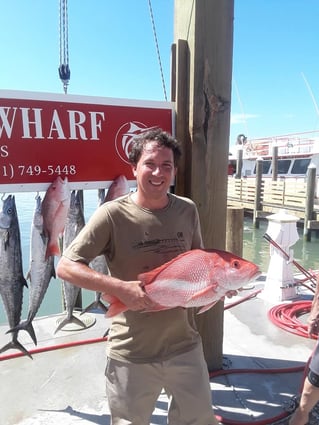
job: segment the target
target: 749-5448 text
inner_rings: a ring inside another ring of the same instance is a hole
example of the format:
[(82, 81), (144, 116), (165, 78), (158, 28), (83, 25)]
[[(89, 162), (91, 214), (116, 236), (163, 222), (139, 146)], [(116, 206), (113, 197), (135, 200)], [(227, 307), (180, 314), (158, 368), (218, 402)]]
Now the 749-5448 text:
[(16, 175), (22, 176), (26, 175), (33, 176), (46, 175), (50, 176), (57, 175), (76, 175), (76, 169), (75, 165), (48, 165), (44, 167), (37, 165), (21, 165), (13, 166), (12, 164), (2, 165), (2, 176), (11, 179)]

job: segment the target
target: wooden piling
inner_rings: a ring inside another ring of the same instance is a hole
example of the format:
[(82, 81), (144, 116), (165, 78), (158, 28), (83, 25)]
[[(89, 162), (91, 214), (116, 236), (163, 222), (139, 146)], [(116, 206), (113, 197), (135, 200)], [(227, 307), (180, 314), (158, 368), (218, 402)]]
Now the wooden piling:
[(242, 148), (237, 150), (236, 167), (236, 171), (235, 178), (240, 179), (242, 176), (243, 158), (243, 150)]
[[(186, 57), (180, 62), (188, 67), (185, 73), (188, 79), (187, 96), (189, 109), (186, 118), (182, 118), (184, 111), (176, 115), (177, 138), (183, 142), (186, 131), (191, 141), (182, 148), (190, 149), (184, 175), (178, 171), (177, 180), (184, 179), (176, 193), (182, 195), (190, 188), (190, 195), (198, 208), (205, 248), (225, 249), (227, 196), (227, 176), (229, 143), (233, 38), (234, 0), (175, 0), (174, 40), (178, 49), (178, 40), (186, 40)], [(223, 303), (219, 302), (207, 312), (196, 316), (196, 324), (201, 335), (205, 357), (209, 371), (222, 368), (223, 316)], [(182, 75), (177, 71), (176, 78), (176, 87)], [(179, 95), (177, 91), (176, 101), (180, 106)]]
[(226, 250), (233, 253), (238, 256), (242, 257), (243, 253), (243, 232), (244, 212), (244, 208), (231, 207), (227, 207), (226, 231)]
[(308, 221), (313, 220), (314, 206), (315, 191), (316, 179), (316, 165), (310, 164), (308, 168), (307, 175), (307, 188), (306, 201), (305, 210), (304, 223), (304, 227), (303, 231), (304, 239), (311, 242), (311, 230), (308, 226)]
[(272, 179), (273, 181), (277, 181), (278, 175), (278, 146), (273, 146), (272, 151)]
[(253, 225), (256, 229), (259, 228), (259, 222), (258, 213), (261, 209), (262, 191), (262, 178), (263, 164), (263, 160), (261, 159), (257, 159), (256, 164), (256, 179), (255, 184), (256, 182), (255, 193), (254, 211), (253, 218)]

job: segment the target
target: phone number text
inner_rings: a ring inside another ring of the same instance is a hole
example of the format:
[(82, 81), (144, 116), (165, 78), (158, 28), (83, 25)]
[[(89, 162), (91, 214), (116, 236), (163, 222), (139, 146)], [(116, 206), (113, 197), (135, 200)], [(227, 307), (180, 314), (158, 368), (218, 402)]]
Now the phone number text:
[(18, 165), (8, 164), (2, 166), (2, 176), (11, 179), (18, 175), (19, 176), (33, 176), (46, 175), (50, 176), (57, 175), (76, 175), (77, 171), (75, 165), (48, 165), (44, 167), (37, 165)]

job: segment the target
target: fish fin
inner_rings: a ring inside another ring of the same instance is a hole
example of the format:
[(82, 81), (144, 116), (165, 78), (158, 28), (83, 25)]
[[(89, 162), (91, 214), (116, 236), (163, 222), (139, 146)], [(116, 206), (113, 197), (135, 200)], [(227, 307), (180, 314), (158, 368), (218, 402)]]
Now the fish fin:
[(108, 328), (103, 335), (104, 339), (105, 338), (108, 336), (110, 329), (111, 328)]
[[(141, 273), (136, 277), (143, 283), (143, 286), (147, 285), (153, 282), (159, 274), (173, 263), (175, 262), (177, 257), (175, 257), (171, 260), (161, 266), (157, 267), (154, 269), (147, 272)], [(179, 259), (180, 258), (186, 255), (189, 255), (189, 251), (185, 252), (184, 252), (178, 256)]]
[(80, 314), (81, 315), (89, 311), (90, 310), (97, 309), (101, 309), (105, 312), (109, 311), (108, 310), (108, 308), (99, 300), (93, 302), (84, 309)]
[(26, 279), (23, 279), (23, 287), (24, 285), (27, 289), (28, 287), (28, 285)]
[(218, 301), (218, 300), (215, 301), (209, 304), (204, 306), (201, 308), (200, 309), (197, 313), (198, 314), (204, 313), (205, 312), (214, 306)]
[(204, 296), (207, 294), (212, 292), (212, 290), (217, 293), (218, 292), (214, 291), (214, 287), (216, 287), (216, 283), (213, 283), (198, 291), (193, 294), (187, 301), (192, 300), (203, 297)]
[(34, 329), (32, 323), (33, 322), (29, 320), (25, 320), (13, 328), (9, 329), (5, 334), (17, 332), (21, 330), (25, 330), (30, 336), (35, 345), (37, 345), (37, 340)]
[(64, 319), (61, 322), (56, 329), (54, 333), (58, 332), (60, 330), (65, 326), (70, 323), (75, 323), (82, 327), (82, 328), (86, 328), (86, 324), (81, 320), (73, 315), (71, 315), (70, 319), (68, 316)]
[(0, 349), (0, 353), (2, 353), (10, 349), (15, 349), (20, 350), (20, 351), (31, 359), (33, 359), (32, 356), (18, 340), (14, 339)]
[(118, 300), (113, 302), (112, 302), (108, 308), (108, 310), (106, 314), (105, 313), (105, 317), (109, 318), (114, 316), (118, 314), (128, 310), (127, 306), (120, 301)]
[(154, 269), (147, 272), (141, 273), (138, 275), (138, 279), (143, 283), (143, 286), (147, 285), (153, 282), (161, 272), (169, 267), (174, 263), (175, 263), (177, 259), (179, 260), (183, 257), (187, 257), (194, 253), (195, 249), (191, 251), (187, 251), (180, 254), (169, 261), (158, 267)]
[(46, 261), (50, 256), (61, 256), (61, 254), (59, 246), (57, 242), (50, 242), (52, 243), (48, 243), (46, 251), (45, 257)]

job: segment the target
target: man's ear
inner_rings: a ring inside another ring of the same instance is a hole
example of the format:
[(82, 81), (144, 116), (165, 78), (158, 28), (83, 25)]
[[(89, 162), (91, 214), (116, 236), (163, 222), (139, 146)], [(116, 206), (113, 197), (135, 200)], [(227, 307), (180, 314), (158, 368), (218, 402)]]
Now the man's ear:
[(132, 172), (134, 176), (134, 177), (138, 177), (137, 176), (136, 166), (132, 166), (131, 169), (132, 167)]

